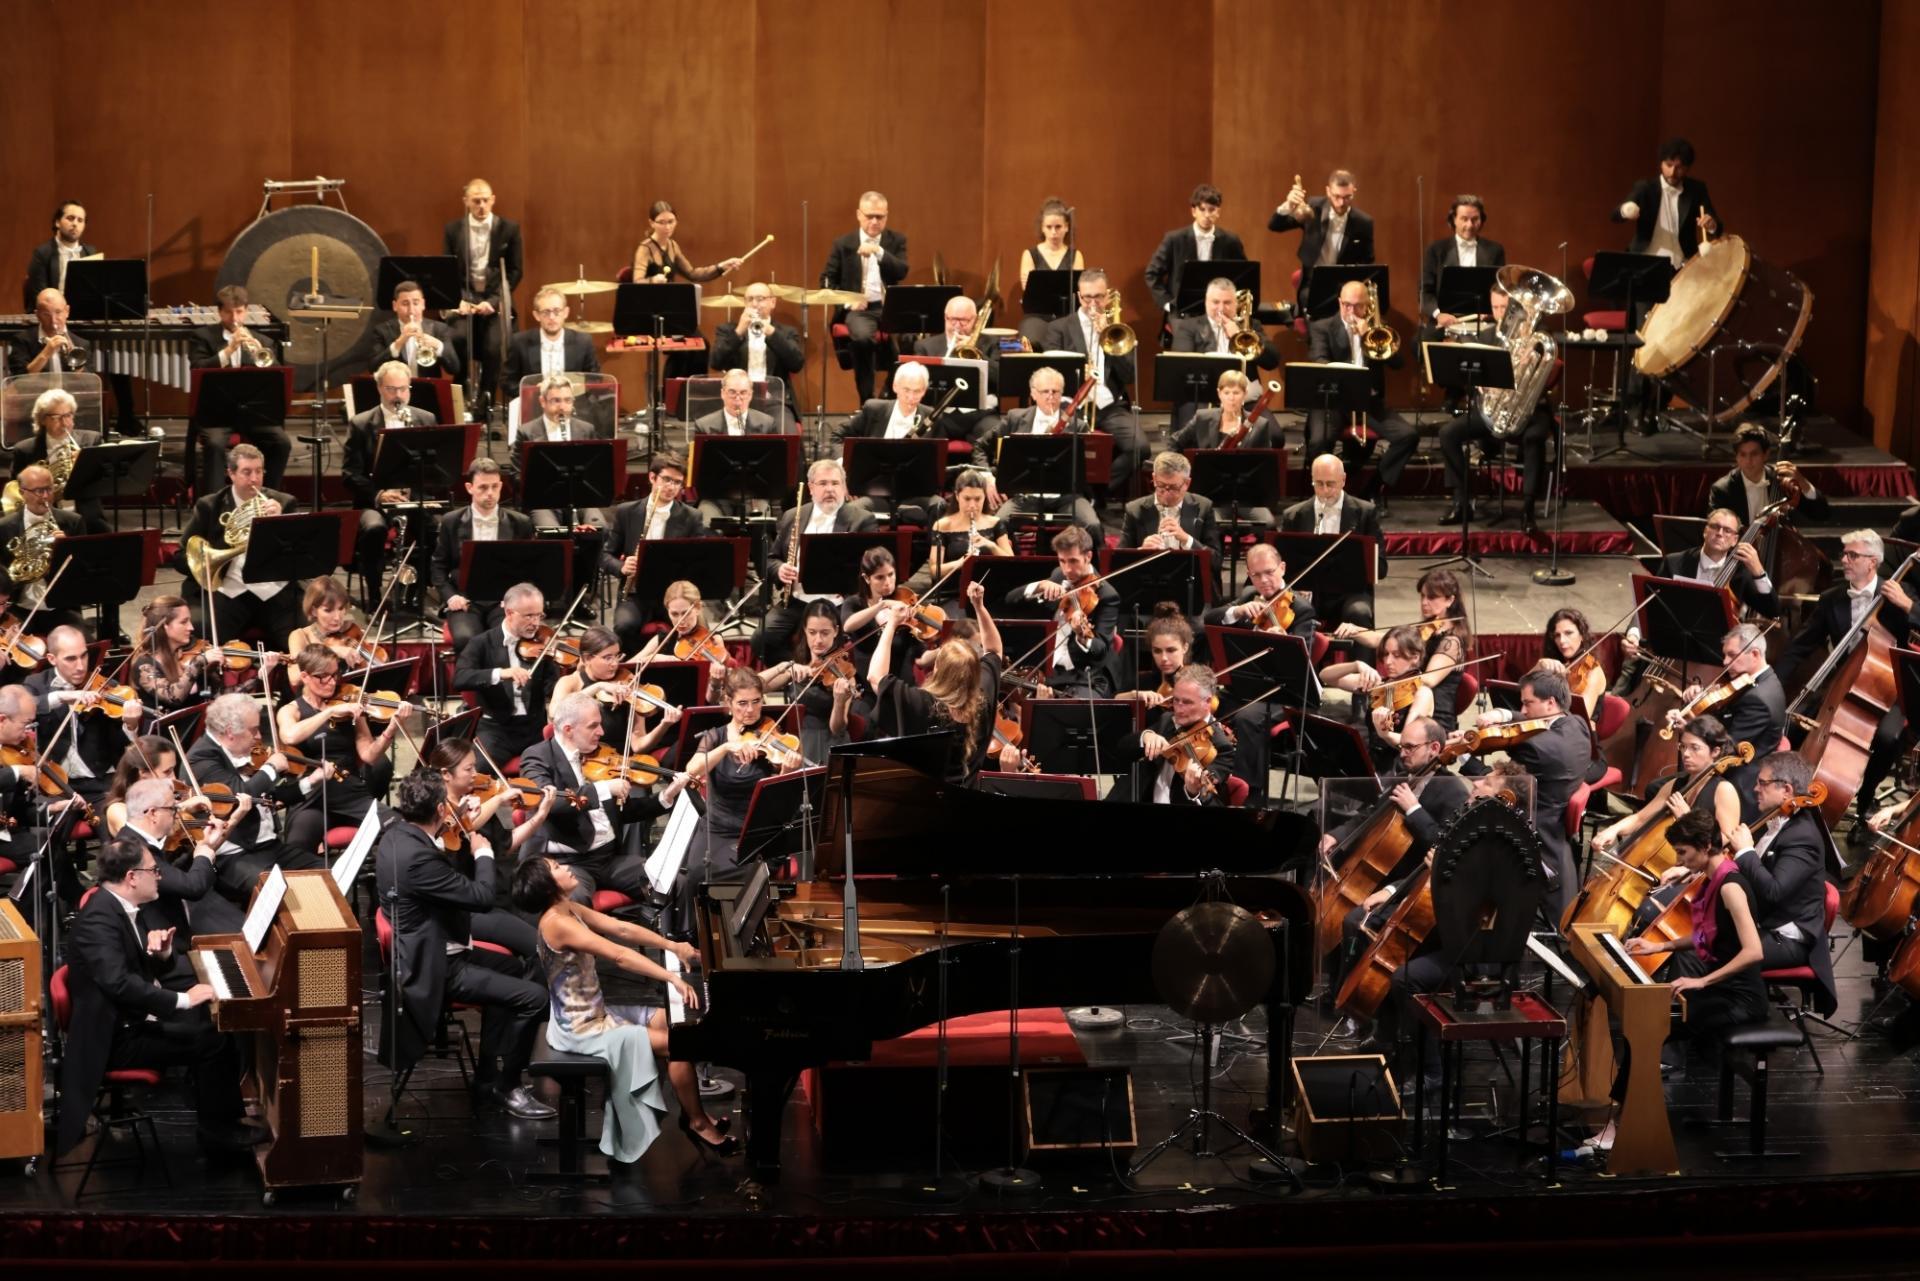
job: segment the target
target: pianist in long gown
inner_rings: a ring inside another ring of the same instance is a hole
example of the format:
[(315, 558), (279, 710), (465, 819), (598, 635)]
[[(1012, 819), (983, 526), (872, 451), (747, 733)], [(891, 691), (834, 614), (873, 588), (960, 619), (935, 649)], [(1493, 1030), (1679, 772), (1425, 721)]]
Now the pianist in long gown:
[[(600, 1057), (608, 1063), (610, 1081), (599, 1149), (611, 1162), (635, 1163), (658, 1136), (667, 1107), (660, 1085), (660, 1065), (668, 1056), (667, 1020), (656, 1006), (608, 1006), (596, 972), (599, 960), (671, 986), (689, 1009), (698, 1007), (698, 995), (686, 980), (640, 953), (639, 948), (671, 949), (683, 964), (692, 964), (699, 952), (689, 943), (672, 943), (639, 925), (606, 916), (568, 898), (577, 886), (571, 866), (540, 856), (523, 861), (515, 875), (513, 894), (517, 908), (538, 920), (538, 952), (550, 998), (546, 1040), (557, 1051)], [(701, 1147), (730, 1156), (738, 1145), (703, 1108), (692, 1062), (667, 1062), (667, 1076), (681, 1105), (680, 1128)]]
[[(1752, 887), (1737, 869), (1735, 852), (1754, 848), (1753, 835), (1743, 823), (1724, 837), (1712, 811), (1695, 810), (1676, 819), (1666, 835), (1681, 864), (1696, 877), (1689, 891), (1692, 931), (1666, 943), (1638, 937), (1625, 942), (1630, 955), (1672, 954), (1653, 975), (1657, 981), (1667, 982), (1684, 1003), (1684, 1020), (1676, 1018), (1668, 1037), (1693, 1037), (1715, 1029), (1766, 1020), (1769, 1010), (1761, 969), (1763, 950), (1756, 919)], [(1629, 1069), (1630, 1045), (1623, 1041), (1613, 1095), (1617, 1107), (1623, 1097)], [(1601, 1132), (1582, 1145), (1582, 1152), (1610, 1150), (1616, 1123), (1611, 1118)]]

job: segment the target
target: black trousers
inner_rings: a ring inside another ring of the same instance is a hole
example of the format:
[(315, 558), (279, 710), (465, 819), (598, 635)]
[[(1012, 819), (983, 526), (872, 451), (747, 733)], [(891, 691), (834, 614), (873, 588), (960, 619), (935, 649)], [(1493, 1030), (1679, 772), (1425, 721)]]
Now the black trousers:
[(1902, 706), (1897, 702), (1883, 716), (1876, 728), (1863, 771), (1862, 783), (1855, 799), (1855, 808), (1859, 813), (1870, 814), (1875, 807), (1874, 795), (1880, 782), (1884, 780), (1903, 751), (1912, 743)]
[(364, 787), (349, 787), (343, 784), (328, 784), (324, 807), (322, 803), (322, 789), (317, 786), (313, 793), (286, 815), (285, 846), (297, 857), (303, 854), (318, 861), (321, 857), (320, 850), (327, 829), (334, 826), (356, 826), (363, 820), (374, 799)]
[(475, 736), (480, 743), (503, 767), (508, 760), (519, 755), (528, 747), (541, 740), (541, 731), (544, 720), (544, 708), (539, 711), (542, 720), (534, 721), (529, 717), (530, 724), (501, 722), (489, 714), (483, 715), (478, 724)]
[[(473, 914), (470, 919), (471, 936), (477, 943), (482, 941), (504, 947), (519, 957), (534, 958), (537, 953), (537, 928), (534, 923), (510, 910), (496, 909), (488, 912)], [(498, 870), (504, 874), (507, 870), (504, 866)]]
[(278, 425), (246, 428), (212, 427), (199, 429), (197, 443), (199, 454), (195, 494), (203, 495), (215, 492), (227, 484), (228, 437), (236, 434), (262, 451), (265, 465), (264, 485), (269, 488), (282, 489), (292, 442), (284, 429)]
[(845, 311), (843, 317), (849, 333), (849, 352), (853, 375), (861, 403), (874, 398), (879, 351), (882, 344), (877, 337), (879, 330), (879, 312), (876, 305), (871, 304), (867, 309)]
[[(223, 1126), (237, 1121), (242, 1111), (239, 1050), (233, 1038), (214, 1029), (208, 1006), (202, 1006), (153, 1022), (140, 1022), (116, 1030), (107, 1065), (109, 1070), (186, 1066), (192, 1075), (197, 1119), (201, 1126)], [(91, 1100), (74, 1100), (76, 1106), (91, 1106)]]
[(569, 854), (551, 851), (549, 855), (573, 868), (578, 885), (571, 898), (591, 907), (594, 893), (602, 888), (618, 892), (637, 902), (645, 901), (651, 889), (642, 856), (631, 853), (621, 853), (618, 844), (609, 844), (583, 854)]
[(503, 612), (498, 603), (488, 604), (470, 602), (469, 607), (463, 610), (447, 611), (443, 609), (441, 617), (452, 639), (453, 650), (457, 654), (463, 650), (472, 638), (491, 628), (499, 627), (503, 617)]
[(215, 858), (216, 882), (219, 892), (227, 897), (244, 903), (248, 900), (260, 876), (277, 865), (287, 871), (320, 869), (326, 865), (316, 851), (317, 840), (303, 846), (287, 841), (274, 841)]
[(544, 986), (530, 978), (527, 959), (478, 949), (449, 956), (445, 999), (482, 1008), (482, 1027), (479, 1058), (474, 1070), (474, 1088), (508, 1090), (518, 1086), (532, 1053), (534, 1038), (548, 1013), (549, 998)]
[[(1360, 442), (1347, 430), (1344, 422), (1317, 411), (1308, 414), (1306, 433), (1306, 448), (1302, 456), (1303, 468), (1310, 475), (1312, 460), (1324, 453), (1337, 452), (1350, 472), (1366, 466), (1376, 447), (1377, 441)], [(1375, 435), (1387, 443), (1378, 468), (1377, 480), (1380, 485), (1395, 486), (1418, 446), (1418, 431), (1397, 414), (1368, 413), (1366, 423)]]
[[(1457, 500), (1466, 501), (1471, 498), (1471, 480), (1467, 454), (1469, 444), (1474, 441), (1493, 441), (1497, 439), (1485, 417), (1477, 412), (1457, 417), (1440, 431), (1439, 442), (1448, 478)], [(1546, 487), (1546, 445), (1554, 430), (1551, 416), (1536, 413), (1521, 430), (1518, 436), (1523, 467), (1523, 495), (1528, 504), (1536, 503), (1544, 496)]]
[(1147, 453), (1146, 440), (1134, 410), (1123, 402), (1117, 400), (1097, 413), (1095, 427), (1113, 438), (1112, 464), (1108, 489), (1110, 497), (1123, 498), (1131, 496)]

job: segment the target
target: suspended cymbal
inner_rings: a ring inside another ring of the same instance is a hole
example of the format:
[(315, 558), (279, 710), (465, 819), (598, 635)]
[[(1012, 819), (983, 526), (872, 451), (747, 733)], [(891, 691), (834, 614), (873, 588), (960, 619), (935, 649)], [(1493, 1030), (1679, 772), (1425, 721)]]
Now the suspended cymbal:
[(768, 291), (777, 299), (793, 302), (802, 301), (808, 292), (804, 287), (793, 285), (771, 284)]
[(1155, 987), (1173, 1010), (1202, 1024), (1218, 1024), (1237, 1018), (1264, 998), (1272, 985), (1275, 967), (1273, 943), (1258, 918), (1231, 903), (1206, 901), (1175, 915), (1158, 934), (1151, 956)]
[(700, 307), (715, 309), (724, 308), (739, 310), (745, 308), (745, 299), (738, 295), (729, 293), (715, 296), (703, 296), (700, 301)]
[(804, 305), (840, 306), (850, 306), (863, 300), (865, 295), (854, 291), (821, 288), (802, 292), (800, 296), (794, 299)]
[(612, 332), (613, 327), (610, 321), (571, 321), (566, 324), (565, 329), (587, 334), (607, 334)]
[(569, 296), (582, 296), (616, 291), (619, 283), (611, 281), (593, 281), (581, 279), (579, 280), (558, 282), (542, 286), (541, 288), (553, 290)]

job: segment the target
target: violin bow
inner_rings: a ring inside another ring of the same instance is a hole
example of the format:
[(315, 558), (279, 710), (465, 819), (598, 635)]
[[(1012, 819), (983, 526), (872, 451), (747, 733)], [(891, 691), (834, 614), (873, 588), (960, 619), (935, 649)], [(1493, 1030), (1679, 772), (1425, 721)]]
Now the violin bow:
[(529, 672), (536, 672), (541, 663), (548, 658), (559, 641), (565, 628), (570, 625), (574, 614), (590, 589), (591, 584), (582, 587), (560, 622), (554, 629), (540, 653), (535, 659)]
[(1614, 635), (1647, 604), (1651, 603), (1659, 594), (1661, 589), (1656, 588), (1650, 591), (1646, 601), (1637, 603), (1618, 619), (1609, 629), (1597, 634), (1584, 650), (1565, 664), (1569, 671), (1590, 655), (1609, 637)]
[(61, 565), (20, 624), (15, 633), (15, 639), (28, 635), (27, 628), (33, 619), (45, 606), (46, 599), (73, 561), (73, 557), (68, 557)]
[(369, 617), (363, 640), (369, 635), (377, 638), (379, 622), (390, 602), (391, 594), (400, 581), (402, 573), (418, 545), (414, 543), (408, 545), (404, 550), (399, 563), (395, 568), (372, 615)]

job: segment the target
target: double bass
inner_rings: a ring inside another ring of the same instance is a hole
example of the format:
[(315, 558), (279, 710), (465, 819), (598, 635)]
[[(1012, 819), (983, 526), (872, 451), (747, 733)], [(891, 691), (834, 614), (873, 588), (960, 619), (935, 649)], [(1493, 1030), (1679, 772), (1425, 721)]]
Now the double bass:
[(1887, 942), (1898, 938), (1907, 927), (1920, 894), (1920, 808), (1920, 793), (1914, 795), (1890, 825), (1891, 832), (1882, 831), (1872, 854), (1841, 896), (1840, 915), (1861, 933)]

